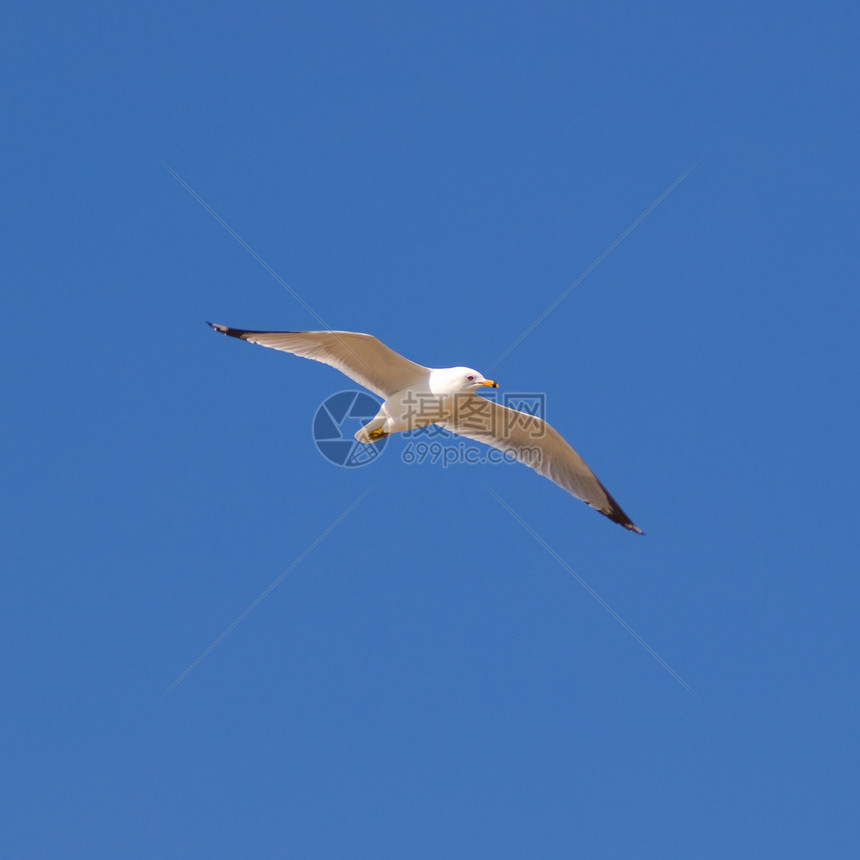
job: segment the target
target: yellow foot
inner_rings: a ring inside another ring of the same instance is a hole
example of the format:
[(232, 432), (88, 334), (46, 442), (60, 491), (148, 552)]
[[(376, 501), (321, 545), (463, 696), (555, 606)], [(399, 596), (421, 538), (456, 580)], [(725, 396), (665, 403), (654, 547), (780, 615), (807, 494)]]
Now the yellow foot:
[(370, 441), (376, 441), (388, 435), (382, 428), (378, 428), (368, 433)]

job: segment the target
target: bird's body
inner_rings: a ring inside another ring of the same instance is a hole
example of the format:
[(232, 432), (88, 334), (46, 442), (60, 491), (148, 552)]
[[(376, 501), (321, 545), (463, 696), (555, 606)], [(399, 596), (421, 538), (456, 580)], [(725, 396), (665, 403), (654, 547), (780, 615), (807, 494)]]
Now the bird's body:
[(428, 426), (443, 420), (450, 411), (449, 398), (442, 395), (434, 395), (428, 385), (419, 383), (394, 393), (383, 402), (377, 415), (366, 425), (356, 432), (355, 437), (359, 442), (369, 443), (388, 435), (401, 432), (406, 432)]
[(499, 387), (471, 368), (456, 367), (439, 369), (424, 368), (406, 387), (389, 395), (382, 404), (379, 412), (372, 421), (355, 434), (356, 440), (366, 443), (394, 433), (410, 431), (436, 423), (449, 422), (471, 402), (486, 402), (474, 396), (474, 391), (483, 386)]
[(501, 450), (553, 481), (573, 495), (629, 530), (642, 534), (579, 456), (555, 429), (538, 417), (514, 410), (478, 396), (474, 393), (481, 387), (499, 387), (469, 367), (429, 368), (412, 362), (395, 352), (371, 335), (353, 332), (264, 332), (240, 330), (210, 323), (215, 330), (230, 336), (318, 361), (334, 367), (384, 399), (378, 414), (355, 434), (357, 441), (368, 444), (391, 434), (437, 424), (455, 433)]

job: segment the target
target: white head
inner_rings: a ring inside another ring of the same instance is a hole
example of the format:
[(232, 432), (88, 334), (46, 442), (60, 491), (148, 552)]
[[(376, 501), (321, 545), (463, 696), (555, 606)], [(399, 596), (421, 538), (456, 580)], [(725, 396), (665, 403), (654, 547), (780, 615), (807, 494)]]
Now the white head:
[(474, 392), (483, 387), (499, 388), (498, 384), (486, 378), (476, 370), (466, 367), (454, 367), (452, 368), (436, 369), (431, 372), (430, 379), (430, 387), (432, 392), (437, 395), (456, 394)]

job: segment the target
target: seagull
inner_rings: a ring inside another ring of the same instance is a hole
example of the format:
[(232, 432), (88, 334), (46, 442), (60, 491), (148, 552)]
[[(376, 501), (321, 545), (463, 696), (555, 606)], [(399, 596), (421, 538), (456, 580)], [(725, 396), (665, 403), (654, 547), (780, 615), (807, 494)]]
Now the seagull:
[(530, 467), (594, 509), (632, 532), (644, 534), (630, 519), (577, 453), (554, 428), (537, 416), (512, 409), (475, 394), (482, 387), (499, 388), (498, 384), (469, 367), (429, 368), (411, 361), (394, 351), (370, 334), (344, 331), (253, 331), (237, 329), (209, 322), (210, 327), (224, 335), (320, 362), (335, 368), (384, 400), (377, 415), (354, 435), (360, 443), (371, 444), (391, 434), (436, 424), (451, 432), (495, 448)]

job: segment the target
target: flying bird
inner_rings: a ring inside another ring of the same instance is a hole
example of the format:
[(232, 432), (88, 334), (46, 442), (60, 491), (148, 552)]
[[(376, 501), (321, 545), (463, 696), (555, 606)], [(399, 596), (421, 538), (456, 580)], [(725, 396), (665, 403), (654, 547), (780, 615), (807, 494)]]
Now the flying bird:
[(492, 446), (535, 470), (613, 521), (638, 534), (643, 533), (630, 519), (577, 453), (554, 428), (537, 416), (515, 410), (475, 395), (481, 387), (498, 388), (498, 384), (469, 367), (429, 368), (406, 359), (369, 334), (341, 331), (268, 332), (242, 330), (209, 323), (213, 329), (229, 336), (324, 363), (337, 369), (384, 400), (377, 415), (354, 435), (360, 443), (371, 444), (391, 434), (435, 424), (464, 437)]

